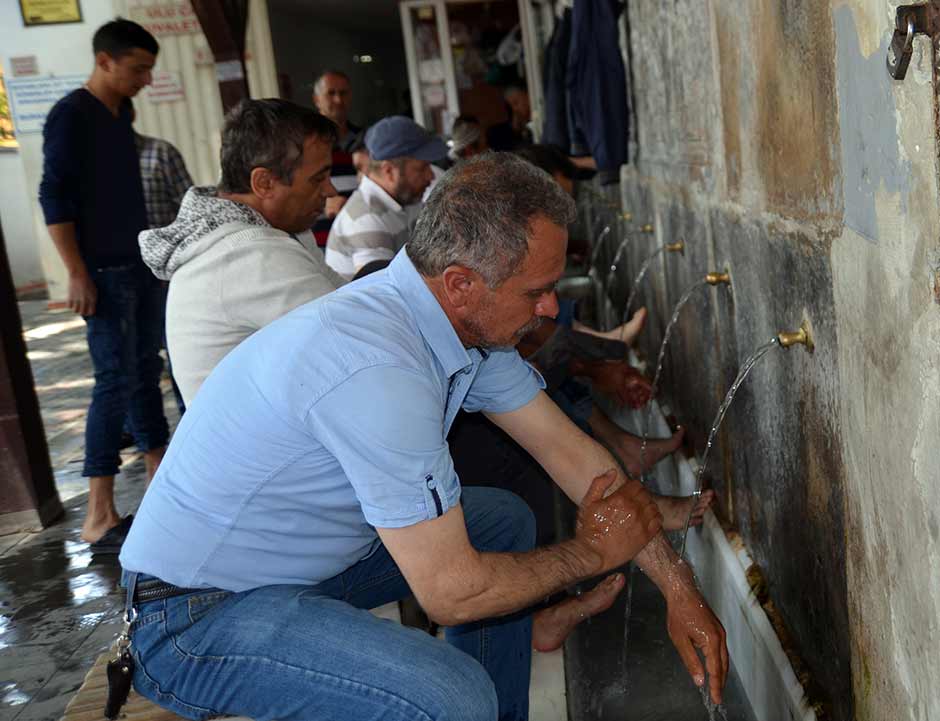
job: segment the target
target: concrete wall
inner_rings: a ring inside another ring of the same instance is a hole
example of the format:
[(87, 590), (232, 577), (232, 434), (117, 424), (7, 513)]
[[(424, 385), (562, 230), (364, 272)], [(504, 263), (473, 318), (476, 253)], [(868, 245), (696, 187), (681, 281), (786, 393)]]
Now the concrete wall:
[(771, 598), (807, 667), (810, 698), (833, 720), (940, 718), (940, 694), (934, 681), (940, 669), (940, 255), (934, 84), (928, 42), (918, 38), (907, 81), (895, 83), (884, 70), (896, 3), (879, 0), (675, 0), (632, 0), (628, 5), (638, 143), (637, 164), (623, 168), (620, 192), (637, 225), (651, 221), (656, 235), (636, 234), (612, 294), (620, 302), (641, 260), (660, 242), (686, 239), (685, 257), (670, 254), (656, 262), (639, 297), (653, 312), (641, 348), (654, 359), (671, 307), (686, 288), (710, 269), (730, 269), (734, 290), (705, 289), (680, 320), (663, 375), (663, 394), (690, 430), (699, 455), (718, 405), (744, 357), (777, 332), (810, 320), (818, 348), (812, 356), (801, 348), (773, 352), (757, 367), (736, 399), (708, 468), (720, 498), (720, 515), (741, 534), (767, 580)]
[[(291, 99), (301, 104), (312, 105), (312, 83), (317, 73), (326, 68), (340, 69), (350, 77), (354, 96), (349, 119), (357, 125), (366, 126), (386, 116), (398, 113), (411, 113), (410, 102), (403, 97), (408, 90), (408, 79), (401, 31), (397, 28), (375, 32), (341, 28), (319, 20), (313, 5), (307, 12), (271, 5), (269, 15), (274, 48), (279, 73), (289, 75), (291, 86)], [(375, 60), (369, 64), (354, 63), (353, 55), (371, 54)]]

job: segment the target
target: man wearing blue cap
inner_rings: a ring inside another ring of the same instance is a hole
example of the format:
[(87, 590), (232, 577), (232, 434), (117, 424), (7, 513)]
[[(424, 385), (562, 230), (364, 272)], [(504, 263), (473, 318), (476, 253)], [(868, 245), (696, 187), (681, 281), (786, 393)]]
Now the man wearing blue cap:
[(349, 280), (363, 267), (371, 262), (390, 260), (407, 241), (409, 233), (407, 206), (419, 201), (434, 178), (430, 163), (444, 158), (448, 150), (444, 142), (408, 118), (396, 116), (381, 120), (367, 131), (364, 141), (371, 157), (368, 169), (359, 186), (337, 216), (330, 231), (325, 252), (326, 263), (341, 276)]

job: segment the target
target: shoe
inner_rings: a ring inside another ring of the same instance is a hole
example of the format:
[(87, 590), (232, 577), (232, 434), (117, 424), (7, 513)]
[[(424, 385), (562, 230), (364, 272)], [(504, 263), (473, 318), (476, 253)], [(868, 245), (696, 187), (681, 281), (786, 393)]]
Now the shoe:
[(88, 544), (93, 555), (115, 555), (120, 553), (123, 544), (131, 527), (134, 515), (130, 514), (125, 517), (116, 525), (106, 531), (98, 541)]

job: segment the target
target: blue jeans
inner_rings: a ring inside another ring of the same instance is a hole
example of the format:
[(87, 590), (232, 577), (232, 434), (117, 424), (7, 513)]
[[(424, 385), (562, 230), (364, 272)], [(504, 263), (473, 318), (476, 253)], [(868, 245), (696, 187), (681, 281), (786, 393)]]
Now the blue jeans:
[[(132, 632), (132, 649), (137, 663), (133, 684), (140, 694), (181, 716), (203, 720), (218, 715), (243, 715), (253, 719), (391, 721), (524, 721), (528, 716), (528, 694), (531, 659), (531, 617), (527, 612), (446, 629), (446, 643), (420, 631), (377, 618), (367, 610), (410, 595), (406, 581), (383, 545), (377, 551), (337, 576), (319, 584), (269, 586), (239, 593), (211, 590), (140, 604)], [(533, 548), (535, 529), (532, 513), (519, 497), (497, 488), (464, 488), (462, 500), (469, 538), (478, 551), (521, 552)]]
[(94, 369), (95, 384), (86, 422), (84, 476), (114, 476), (120, 464), (119, 452), (125, 416), (139, 450), (146, 451), (166, 446), (169, 435), (159, 383), (163, 365), (159, 352), (162, 342), (164, 319), (164, 300), (161, 284), (144, 265), (138, 264), (90, 270), (98, 292), (95, 315), (84, 317), (87, 327), (87, 341)]

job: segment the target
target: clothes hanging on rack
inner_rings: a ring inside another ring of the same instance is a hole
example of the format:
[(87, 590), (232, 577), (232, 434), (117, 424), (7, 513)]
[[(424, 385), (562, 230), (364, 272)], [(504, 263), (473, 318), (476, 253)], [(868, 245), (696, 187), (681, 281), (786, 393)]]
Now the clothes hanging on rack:
[(571, 34), (571, 10), (566, 8), (557, 21), (545, 50), (543, 83), (544, 109), (545, 114), (541, 142), (556, 145), (567, 152), (570, 145), (568, 118), (568, 98), (566, 86), (566, 77)]
[(572, 11), (572, 26), (566, 76), (566, 86), (568, 97), (568, 121), (572, 155), (593, 155), (603, 182), (617, 182), (620, 166), (627, 162), (629, 126), (625, 71), (619, 46), (618, 27), (618, 15), (623, 8), (619, 0), (577, 0)]

